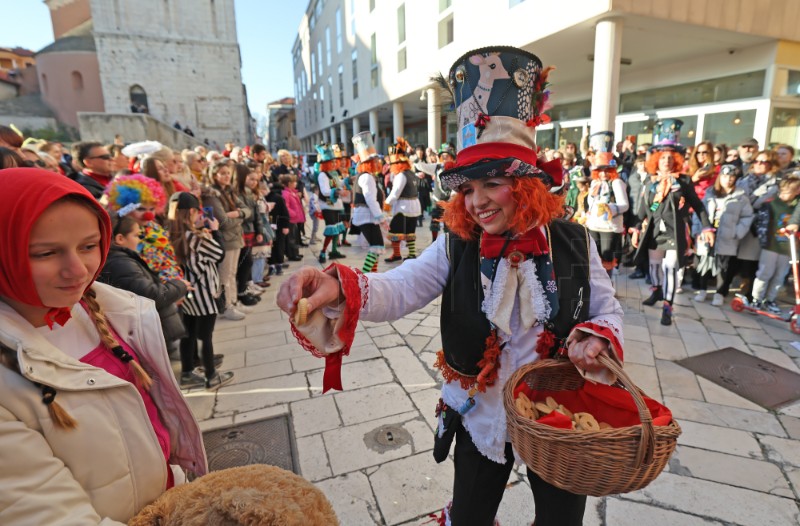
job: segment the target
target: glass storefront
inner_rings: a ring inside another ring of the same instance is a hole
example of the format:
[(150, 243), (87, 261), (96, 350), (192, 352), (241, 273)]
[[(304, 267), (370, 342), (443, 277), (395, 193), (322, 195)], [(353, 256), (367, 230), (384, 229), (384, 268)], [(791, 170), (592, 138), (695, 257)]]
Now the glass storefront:
[(779, 144), (788, 144), (792, 146), (797, 150), (800, 150), (800, 109), (774, 108), (771, 126), (771, 132), (767, 143), (771, 146)]
[(710, 141), (714, 144), (725, 144), (730, 146), (739, 144), (748, 138), (753, 137), (756, 115), (756, 110), (735, 111), (716, 113), (710, 113), (705, 115), (703, 139)]

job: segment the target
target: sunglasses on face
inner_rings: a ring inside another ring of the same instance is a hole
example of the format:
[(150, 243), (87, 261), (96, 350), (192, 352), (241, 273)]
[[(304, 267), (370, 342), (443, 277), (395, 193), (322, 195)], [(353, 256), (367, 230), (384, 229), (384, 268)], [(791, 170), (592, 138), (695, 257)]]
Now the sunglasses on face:
[(103, 154), (105, 155), (101, 155), (90, 157), (87, 158), (89, 159), (94, 159), (111, 160), (112, 158), (113, 157), (109, 154)]
[(762, 160), (757, 160), (753, 163), (758, 164), (762, 164), (766, 165), (771, 164), (770, 161)]

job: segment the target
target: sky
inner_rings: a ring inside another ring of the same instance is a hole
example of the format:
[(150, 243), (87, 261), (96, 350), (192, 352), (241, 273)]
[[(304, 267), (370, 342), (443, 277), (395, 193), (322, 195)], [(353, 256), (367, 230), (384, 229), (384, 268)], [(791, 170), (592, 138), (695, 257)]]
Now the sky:
[[(235, 0), (237, 30), (242, 62), (242, 77), (247, 89), (250, 113), (265, 115), (267, 103), (289, 96), (294, 97), (292, 57), (291, 50), (297, 35), (297, 31), (308, 4), (307, 0)], [(0, 47), (22, 47), (36, 52), (54, 41), (48, 6), (41, 0), (0, 0), (0, 13), (15, 15), (13, 23), (4, 22), (0, 31)]]

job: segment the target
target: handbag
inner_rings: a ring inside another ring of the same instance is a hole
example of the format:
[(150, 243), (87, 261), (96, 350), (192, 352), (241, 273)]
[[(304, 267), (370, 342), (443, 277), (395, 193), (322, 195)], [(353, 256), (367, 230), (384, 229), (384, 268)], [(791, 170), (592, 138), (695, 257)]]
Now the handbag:
[(461, 415), (454, 409), (446, 405), (440, 397), (436, 410), (438, 419), (437, 429), (434, 433), (434, 439), (433, 456), (436, 463), (440, 463), (447, 459), (458, 427), (462, 425), (461, 420)]
[(217, 309), (219, 313), (223, 313), (226, 309), (226, 299), (225, 290), (224, 286), (220, 286), (220, 294), (214, 299)]

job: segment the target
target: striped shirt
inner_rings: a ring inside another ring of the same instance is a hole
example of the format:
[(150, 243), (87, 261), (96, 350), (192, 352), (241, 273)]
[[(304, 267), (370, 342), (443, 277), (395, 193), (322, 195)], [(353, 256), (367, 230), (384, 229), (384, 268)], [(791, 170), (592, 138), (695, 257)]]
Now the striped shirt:
[(208, 234), (202, 236), (188, 230), (186, 234), (188, 242), (187, 260), (183, 266), (187, 279), (195, 289), (187, 295), (182, 305), (184, 314), (192, 316), (204, 316), (219, 313), (215, 299), (220, 295), (220, 281), (217, 264), (225, 258), (225, 250)]

